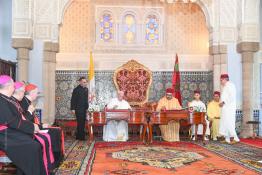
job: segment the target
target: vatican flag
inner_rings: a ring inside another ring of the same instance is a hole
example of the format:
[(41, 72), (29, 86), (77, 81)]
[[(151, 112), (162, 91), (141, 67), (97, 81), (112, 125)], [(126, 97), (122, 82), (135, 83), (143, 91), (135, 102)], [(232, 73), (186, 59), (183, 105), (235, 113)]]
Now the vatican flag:
[(90, 52), (90, 56), (89, 71), (88, 77), (89, 81), (89, 102), (94, 102), (96, 100), (95, 85), (95, 77), (94, 64), (92, 52)]

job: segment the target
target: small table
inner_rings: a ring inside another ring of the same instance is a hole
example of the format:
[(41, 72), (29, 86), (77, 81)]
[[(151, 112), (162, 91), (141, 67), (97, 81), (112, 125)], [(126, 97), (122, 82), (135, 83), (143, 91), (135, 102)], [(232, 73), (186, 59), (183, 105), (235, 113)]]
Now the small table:
[(192, 119), (191, 123), (192, 125), (196, 125), (195, 130), (195, 138), (197, 141), (197, 133), (198, 129), (197, 125), (202, 124), (203, 126), (203, 132), (202, 137), (203, 135), (203, 141), (204, 139), (207, 127), (206, 121), (205, 119), (206, 113), (204, 112), (193, 112), (192, 115)]
[(148, 139), (149, 143), (152, 143), (153, 141), (153, 130), (152, 132), (153, 125), (167, 125), (170, 121), (174, 120), (179, 122), (184, 121), (188, 122), (189, 120), (189, 111), (185, 110), (164, 110), (166, 111), (156, 112), (151, 112), (151, 114), (148, 125), (149, 130)]
[(89, 117), (87, 127), (89, 134), (89, 141), (93, 141), (94, 139), (93, 131), (93, 127), (98, 126), (102, 126), (106, 125), (108, 121), (113, 120), (123, 120), (127, 121), (128, 125), (138, 125), (143, 126), (143, 131), (144, 132), (140, 133), (140, 140), (144, 142), (145, 142), (145, 137), (147, 126), (148, 125), (147, 120), (145, 116), (145, 111), (143, 110), (104, 110), (106, 111), (96, 112), (91, 112), (89, 113)]

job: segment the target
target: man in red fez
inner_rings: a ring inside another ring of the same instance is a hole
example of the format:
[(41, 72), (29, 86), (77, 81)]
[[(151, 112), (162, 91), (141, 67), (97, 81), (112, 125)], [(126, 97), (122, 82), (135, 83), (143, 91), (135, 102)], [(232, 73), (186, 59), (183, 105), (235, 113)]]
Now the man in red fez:
[(174, 90), (173, 88), (167, 88), (166, 90), (166, 94), (172, 94), (173, 96)]
[[(221, 83), (223, 87), (223, 89), (221, 95), (220, 104), (219, 104), (221, 108), (221, 116), (219, 130), (219, 134), (225, 137), (225, 142), (231, 144), (238, 142), (239, 142), (239, 139), (236, 133), (235, 128), (236, 108), (236, 90), (235, 86), (231, 81), (230, 83), (228, 74), (222, 74), (220, 78)], [(233, 140), (231, 143), (231, 139), (233, 138)]]
[(220, 93), (219, 91), (215, 91), (213, 95), (213, 100), (208, 104), (207, 108), (207, 112), (208, 118), (210, 122), (211, 130), (211, 138), (216, 141), (219, 136), (219, 125), (221, 113), (221, 109), (219, 105), (220, 99)]
[(229, 81), (229, 75), (227, 74), (221, 74), (220, 78), (223, 79), (227, 79), (225, 80)]
[[(167, 110), (177, 110), (181, 109), (181, 107), (179, 101), (174, 96), (173, 98), (174, 90), (175, 89), (169, 88), (167, 89), (166, 90), (166, 95), (162, 98), (159, 100), (156, 111)], [(180, 128), (179, 122), (172, 121), (165, 125), (160, 125), (161, 133), (164, 140), (170, 142), (179, 141), (179, 126)]]
[(215, 91), (214, 94), (215, 95), (217, 96), (215, 97), (220, 97), (220, 92), (219, 91)]

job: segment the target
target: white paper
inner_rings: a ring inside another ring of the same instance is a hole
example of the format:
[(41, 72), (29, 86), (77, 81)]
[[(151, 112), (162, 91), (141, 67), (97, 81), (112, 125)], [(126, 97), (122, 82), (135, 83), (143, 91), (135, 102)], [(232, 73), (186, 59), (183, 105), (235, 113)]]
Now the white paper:
[(48, 133), (48, 130), (39, 130), (41, 131), (37, 131), (40, 133)]

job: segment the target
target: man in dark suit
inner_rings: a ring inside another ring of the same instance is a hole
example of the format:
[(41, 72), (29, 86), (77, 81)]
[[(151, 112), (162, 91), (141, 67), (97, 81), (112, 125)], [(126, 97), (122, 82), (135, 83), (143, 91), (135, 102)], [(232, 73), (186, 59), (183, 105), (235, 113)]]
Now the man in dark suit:
[(80, 77), (79, 81), (79, 85), (73, 90), (71, 101), (71, 109), (73, 114), (76, 115), (77, 123), (77, 128), (76, 139), (79, 140), (85, 140), (85, 129), (86, 113), (88, 109), (89, 106), (88, 101), (88, 94), (87, 81), (85, 77)]

